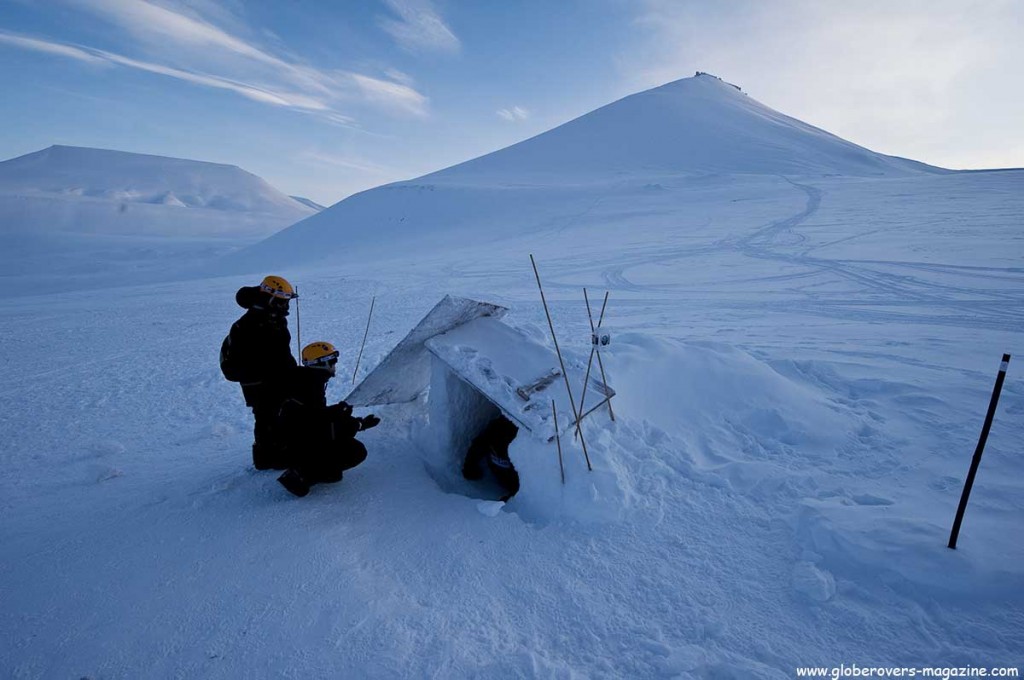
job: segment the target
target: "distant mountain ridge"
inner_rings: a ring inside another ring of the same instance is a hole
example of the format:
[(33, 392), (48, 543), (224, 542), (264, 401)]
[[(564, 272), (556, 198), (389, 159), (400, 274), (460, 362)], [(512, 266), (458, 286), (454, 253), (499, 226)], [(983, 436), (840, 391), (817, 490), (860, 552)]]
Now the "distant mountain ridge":
[(74, 199), (79, 198), (216, 210), (275, 213), (303, 218), (315, 209), (282, 193), (257, 176), (232, 165), (102, 149), (55, 145), (45, 149), (0, 163), (0, 194)]
[(217, 256), (258, 241), (317, 212), (316, 207), (289, 197), (255, 175), (231, 165), (108, 150), (57, 145), (0, 163), (0, 262), (8, 274), (30, 278), (36, 290), (99, 286), (119, 282)]

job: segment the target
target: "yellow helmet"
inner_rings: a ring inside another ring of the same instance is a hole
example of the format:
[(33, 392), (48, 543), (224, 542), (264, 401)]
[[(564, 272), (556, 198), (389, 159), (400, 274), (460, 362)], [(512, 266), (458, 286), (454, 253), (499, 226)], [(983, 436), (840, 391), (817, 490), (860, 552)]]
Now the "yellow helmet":
[(332, 343), (322, 341), (318, 341), (309, 344), (304, 347), (301, 352), (301, 358), (303, 366), (325, 367), (336, 363), (340, 353), (336, 349)]
[(282, 277), (272, 275), (264, 278), (259, 287), (261, 291), (265, 292), (274, 297), (286, 300), (298, 297), (290, 283)]

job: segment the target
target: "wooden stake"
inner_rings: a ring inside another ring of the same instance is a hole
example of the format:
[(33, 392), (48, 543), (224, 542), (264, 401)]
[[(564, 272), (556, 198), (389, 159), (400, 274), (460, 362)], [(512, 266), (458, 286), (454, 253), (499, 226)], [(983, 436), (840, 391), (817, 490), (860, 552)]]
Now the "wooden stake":
[(552, 408), (556, 440), (561, 477), (561, 483), (565, 485), (565, 475), (564, 471), (562, 451), (560, 443), (559, 426), (558, 426), (556, 406), (554, 400), (552, 400)]
[[(546, 301), (538, 271), (533, 255), (530, 254), (531, 263), (533, 267), (552, 337), (561, 368), (570, 402), (573, 413), (573, 418), (578, 421), (579, 418), (568, 377), (560, 351), (549, 310)], [(582, 432), (580, 432), (580, 439), (588, 470), (593, 471)]]
[(365, 332), (355, 366), (352, 379), (352, 384), (354, 385), (366, 340), (367, 338), (375, 302), (375, 294), (371, 300), (371, 305)]

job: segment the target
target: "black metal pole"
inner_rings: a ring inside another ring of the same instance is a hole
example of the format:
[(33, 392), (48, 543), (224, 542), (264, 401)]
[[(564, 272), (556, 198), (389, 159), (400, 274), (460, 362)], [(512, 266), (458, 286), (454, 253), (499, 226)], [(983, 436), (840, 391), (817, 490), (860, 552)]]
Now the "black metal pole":
[(991, 398), (987, 414), (965, 483), (954, 523), (951, 532), (947, 548), (955, 549), (963, 518), (974, 481), (993, 420), (1000, 394), (1011, 355), (1004, 353)]

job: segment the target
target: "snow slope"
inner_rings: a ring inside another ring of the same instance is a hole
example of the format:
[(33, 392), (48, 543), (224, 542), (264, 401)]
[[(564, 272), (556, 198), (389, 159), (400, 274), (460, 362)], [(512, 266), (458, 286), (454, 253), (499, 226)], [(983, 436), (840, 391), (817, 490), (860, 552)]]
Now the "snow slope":
[(643, 204), (657, 192), (664, 176), (677, 183), (685, 179), (699, 189), (720, 176), (902, 177), (949, 172), (917, 162), (878, 154), (768, 108), (716, 77), (702, 74), (629, 96), (521, 143), (423, 177), (362, 192), (230, 258), (234, 271), (335, 260), (353, 252), (386, 257), (396, 240), (436, 244), (480, 243), (508, 234), (562, 227), (589, 213), (595, 200), (642, 197)]
[(5, 277), (28, 277), (31, 287), (44, 290), (63, 287), (71, 276), (75, 286), (95, 286), (128, 280), (140, 273), (163, 269), (162, 259), (169, 258), (178, 264), (219, 255), (263, 238), (316, 212), (315, 208), (283, 194), (258, 177), (233, 166), (99, 149), (53, 146), (47, 149), (0, 163), (0, 238), (4, 244), (2, 261)]
[[(302, 289), (302, 338), (332, 340), (343, 354), (329, 397), (347, 395), (372, 296), (377, 298), (360, 375), (377, 364), (446, 292), (509, 307), (505, 320), (541, 343), (549, 332), (528, 256), (535, 253), (561, 347), (571, 367), (586, 362), (590, 332), (581, 289), (589, 288), (592, 302), (610, 289), (605, 358), (617, 421), (593, 414), (583, 429), (595, 471), (587, 472), (579, 444), (564, 440), (567, 483), (562, 491), (550, 444), (521, 437), (510, 452), (527, 482), (512, 503), (496, 509), (494, 489), (462, 481), (455, 450), (446, 469), (413, 436), (427, 428), (421, 403), (378, 409), (383, 424), (361, 436), (371, 455), (339, 483), (294, 500), (267, 474), (250, 470), (251, 419), (236, 386), (222, 380), (215, 360), (221, 339), (238, 314), (233, 292), (272, 270), (237, 277), (0, 299), (0, 411), (0, 667), (8, 677), (294, 677), (793, 678), (798, 666), (1019, 667), (1024, 641), (1024, 390), (1020, 369), (1024, 306), (1024, 171), (836, 176), (638, 172), (625, 178), (550, 189), (546, 201), (485, 206), (490, 194), (449, 193), (443, 223), (476, 224), (482, 238), (392, 238), (376, 225), (388, 258), (338, 252), (314, 268), (282, 258), (280, 271)], [(944, 546), (1003, 351), (1014, 355), (956, 552)], [(431, 204), (408, 200), (410, 222)], [(443, 190), (408, 189), (425, 200)]]

